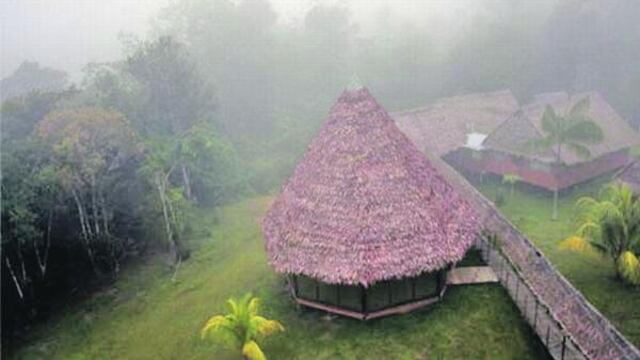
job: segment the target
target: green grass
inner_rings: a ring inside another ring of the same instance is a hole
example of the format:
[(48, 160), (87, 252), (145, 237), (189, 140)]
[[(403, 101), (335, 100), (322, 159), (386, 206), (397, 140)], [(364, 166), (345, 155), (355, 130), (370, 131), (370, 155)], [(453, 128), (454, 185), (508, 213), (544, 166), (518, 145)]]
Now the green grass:
[(508, 187), (489, 182), (479, 186), (480, 190), (490, 199), (495, 200), (498, 186), (502, 186), (506, 203), (499, 208), (542, 251), (560, 272), (598, 309), (636, 346), (640, 346), (640, 288), (626, 286), (616, 279), (612, 262), (597, 255), (588, 255), (559, 250), (558, 243), (574, 233), (576, 226), (573, 216), (575, 201), (582, 196), (596, 196), (604, 182), (600, 180), (583, 185), (559, 198), (559, 216), (557, 221), (551, 220), (552, 199), (550, 193), (536, 192), (529, 188), (525, 189), (520, 185), (511, 197)]
[(268, 199), (262, 198), (242, 202), (217, 211), (203, 211), (195, 217), (194, 230), (200, 237), (192, 242), (198, 246), (192, 257), (182, 265), (175, 284), (170, 281), (171, 273), (160, 257), (129, 268), (114, 286), (77, 305), (66, 310), (56, 318), (36, 328), (24, 345), (13, 354), (13, 358), (30, 359), (240, 359), (240, 355), (217, 344), (199, 340), (199, 329), (210, 315), (224, 311), (224, 302), (228, 297), (240, 295), (249, 291), (262, 298), (265, 316), (280, 320), (288, 330), (266, 341), (263, 348), (270, 359), (543, 359), (548, 357), (503, 289), (496, 284), (450, 288), (443, 301), (423, 311), (368, 322), (332, 317), (317, 311), (296, 308), (284, 290), (282, 281), (267, 264), (257, 220), (265, 210)]

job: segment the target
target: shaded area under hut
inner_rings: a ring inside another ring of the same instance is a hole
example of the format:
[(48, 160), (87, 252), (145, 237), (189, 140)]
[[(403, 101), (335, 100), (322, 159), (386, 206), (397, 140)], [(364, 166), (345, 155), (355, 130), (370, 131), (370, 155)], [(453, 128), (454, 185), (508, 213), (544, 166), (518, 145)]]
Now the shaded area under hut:
[(461, 260), (476, 238), (480, 226), (475, 213), (466, 201), (462, 199), (413, 144), (397, 127), (386, 111), (379, 105), (365, 87), (345, 91), (338, 99), (325, 123), (263, 220), (262, 225), (269, 262), (278, 272), (287, 276), (292, 294), (299, 304), (361, 319), (369, 319), (413, 310), (441, 299), (446, 289), (446, 272)]

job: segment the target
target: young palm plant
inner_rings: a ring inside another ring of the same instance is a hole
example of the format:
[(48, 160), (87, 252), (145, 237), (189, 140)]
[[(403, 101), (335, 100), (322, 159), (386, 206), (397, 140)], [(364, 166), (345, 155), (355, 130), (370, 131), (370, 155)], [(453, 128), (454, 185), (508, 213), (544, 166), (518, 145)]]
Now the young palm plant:
[(503, 179), (502, 180), (503, 184), (509, 184), (510, 186), (510, 196), (513, 197), (514, 193), (515, 184), (522, 180), (522, 179), (518, 174), (512, 173), (508, 173), (503, 175)]
[(270, 320), (258, 315), (260, 300), (249, 293), (238, 299), (234, 298), (227, 299), (227, 304), (229, 312), (227, 315), (215, 315), (209, 319), (201, 331), (201, 337), (205, 339), (212, 336), (233, 347), (241, 351), (245, 360), (267, 360), (258, 343), (258, 342), (268, 336), (278, 332), (284, 331), (284, 327), (276, 320)]
[[(542, 130), (545, 134), (543, 138), (534, 142), (537, 148), (546, 150), (550, 149), (554, 152), (556, 165), (562, 164), (562, 154), (566, 147), (570, 149), (579, 156), (586, 158), (591, 156), (590, 150), (586, 145), (600, 143), (604, 137), (602, 130), (587, 114), (590, 104), (589, 97), (585, 97), (572, 106), (570, 110), (564, 114), (557, 114), (552, 107), (547, 104), (541, 120)], [(557, 220), (558, 189), (554, 190), (553, 210), (552, 218)]]
[(638, 259), (640, 255), (640, 197), (634, 194), (628, 186), (623, 184), (610, 184), (604, 188), (598, 199), (587, 197), (580, 198), (576, 204), (579, 226), (575, 235), (561, 242), (561, 248), (582, 252), (589, 251), (594, 251), (612, 259), (615, 265), (617, 275), (627, 283), (640, 285), (640, 263)]

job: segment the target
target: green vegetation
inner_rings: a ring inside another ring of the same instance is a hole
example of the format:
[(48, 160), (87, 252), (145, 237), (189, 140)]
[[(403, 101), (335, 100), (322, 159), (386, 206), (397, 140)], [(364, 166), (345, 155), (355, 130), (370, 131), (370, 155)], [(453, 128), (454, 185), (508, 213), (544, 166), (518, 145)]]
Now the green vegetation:
[(600, 255), (610, 258), (616, 266), (617, 275), (626, 282), (636, 285), (640, 284), (640, 267), (636, 253), (640, 251), (640, 201), (628, 185), (612, 184), (604, 187), (598, 199), (586, 196), (577, 200), (577, 217), (580, 226), (575, 235), (562, 242), (562, 247), (582, 252), (586, 250), (597, 251)]
[(212, 336), (226, 343), (233, 348), (239, 349), (247, 360), (267, 360), (257, 341), (275, 333), (284, 331), (284, 327), (277, 320), (269, 320), (259, 315), (258, 316), (260, 300), (248, 293), (239, 299), (233, 298), (227, 299), (227, 304), (229, 313), (226, 315), (216, 315), (210, 318), (201, 331), (201, 338), (206, 339)]
[[(564, 276), (600, 311), (635, 345), (640, 345), (640, 288), (626, 285), (617, 279), (615, 265), (609, 260), (595, 254), (578, 254), (562, 250), (559, 245), (561, 241), (575, 233), (577, 226), (575, 215), (575, 204), (578, 199), (585, 196), (596, 196), (604, 183), (601, 179), (578, 187), (560, 197), (558, 205), (558, 220), (553, 222), (548, 216), (549, 206), (549, 196), (544, 192), (538, 192), (529, 188), (517, 187), (515, 195), (499, 208), (522, 232), (526, 234)], [(501, 184), (487, 181), (477, 187), (490, 199)]]
[(546, 352), (521, 317), (505, 291), (499, 285), (483, 285), (450, 288), (443, 301), (423, 311), (367, 322), (328, 316), (324, 313), (305, 309), (297, 310), (284, 288), (282, 279), (267, 265), (258, 220), (265, 210), (269, 199), (261, 198), (242, 202), (218, 211), (202, 210), (190, 219), (195, 237), (190, 244), (195, 250), (189, 261), (184, 262), (174, 283), (166, 280), (171, 276), (171, 270), (158, 256), (126, 270), (115, 285), (72, 307), (47, 323), (35, 328), (26, 344), (14, 354), (13, 358), (28, 359), (46, 358), (59, 359), (106, 359), (119, 358), (142, 359), (211, 359), (239, 359), (238, 353), (218, 344), (211, 344), (200, 340), (200, 330), (211, 313), (222, 313), (227, 298), (251, 292), (263, 299), (265, 317), (279, 319), (287, 328), (286, 332), (265, 340), (261, 346), (270, 359), (410, 359), (442, 358), (451, 359), (533, 359), (546, 358)]
[(504, 174), (502, 180), (503, 184), (507, 184), (510, 185), (510, 196), (513, 196), (514, 192), (515, 184), (522, 180), (522, 179), (518, 174), (512, 173), (506, 173), (508, 174)]
[[(602, 141), (604, 137), (602, 130), (587, 114), (590, 106), (590, 102), (589, 97), (585, 97), (572, 106), (565, 114), (557, 114), (551, 105), (546, 106), (541, 120), (544, 137), (534, 142), (534, 145), (543, 150), (552, 150), (555, 156), (555, 163), (560, 166), (563, 162), (563, 152), (564, 148), (568, 148), (578, 155), (584, 158), (589, 158), (591, 155), (590, 149), (585, 145), (598, 143)], [(554, 191), (553, 209), (552, 218), (557, 220), (558, 189)]]

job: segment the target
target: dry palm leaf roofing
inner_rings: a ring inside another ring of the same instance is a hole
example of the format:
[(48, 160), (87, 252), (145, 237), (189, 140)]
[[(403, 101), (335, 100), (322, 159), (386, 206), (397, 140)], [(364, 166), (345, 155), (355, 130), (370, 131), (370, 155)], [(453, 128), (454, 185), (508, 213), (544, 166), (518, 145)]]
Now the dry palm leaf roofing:
[(640, 145), (640, 137), (637, 133), (606, 101), (598, 92), (592, 91), (575, 94), (571, 96), (564, 92), (546, 93), (537, 95), (532, 102), (523, 107), (521, 112), (515, 114), (506, 120), (487, 137), (484, 144), (489, 148), (532, 158), (540, 161), (551, 162), (555, 161), (555, 150), (539, 153), (527, 148), (526, 143), (522, 137), (527, 133), (529, 140), (543, 137), (542, 122), (542, 117), (545, 107), (549, 105), (560, 114), (565, 114), (576, 102), (589, 97), (590, 105), (587, 115), (603, 130), (604, 138), (601, 143), (587, 145), (592, 155), (588, 158), (584, 158), (567, 148), (563, 148), (560, 157), (563, 163), (571, 165), (591, 160), (607, 154), (635, 146)]
[(441, 157), (465, 145), (468, 134), (473, 133), (489, 134), (508, 117), (518, 110), (519, 105), (517, 100), (509, 90), (503, 90), (494, 92), (470, 94), (440, 99), (428, 106), (394, 113), (392, 115), (398, 126), (420, 149)]
[(416, 275), (423, 272), (437, 270), (461, 259), (476, 236), (479, 226), (476, 214), (397, 127), (386, 111), (379, 105), (366, 88), (344, 91), (333, 107), (327, 120), (266, 215), (262, 224), (269, 261), (279, 273), (307, 275), (328, 283), (369, 285), (377, 281)]

